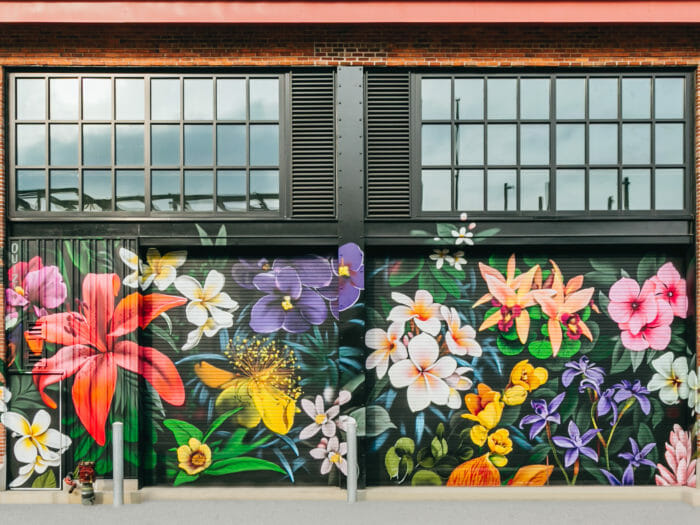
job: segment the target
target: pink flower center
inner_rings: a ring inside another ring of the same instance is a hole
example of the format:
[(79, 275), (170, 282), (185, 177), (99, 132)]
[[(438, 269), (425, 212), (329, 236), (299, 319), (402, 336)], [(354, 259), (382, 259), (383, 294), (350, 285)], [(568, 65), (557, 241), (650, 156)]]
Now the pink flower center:
[(631, 304), (631, 308), (634, 310), (637, 310), (639, 307), (640, 306), (638, 302), (637, 301), (633, 301)]

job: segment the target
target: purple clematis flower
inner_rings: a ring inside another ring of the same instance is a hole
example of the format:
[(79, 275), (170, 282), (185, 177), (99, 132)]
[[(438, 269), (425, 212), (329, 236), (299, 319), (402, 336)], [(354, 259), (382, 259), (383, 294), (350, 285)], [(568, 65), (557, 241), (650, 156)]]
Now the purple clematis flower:
[(544, 429), (548, 422), (559, 423), (561, 422), (560, 414), (556, 412), (564, 399), (566, 393), (561, 393), (552, 399), (549, 404), (544, 400), (532, 400), (531, 404), (536, 414), (529, 415), (524, 417), (519, 424), (519, 428), (523, 429), (525, 425), (533, 425), (530, 427), (529, 438), (532, 440), (536, 436)]
[(327, 309), (324, 299), (315, 289), (327, 286), (331, 282), (332, 274), (328, 260), (321, 257), (313, 256), (292, 260), (279, 259), (274, 261), (271, 271), (257, 274), (253, 279), (253, 284), (256, 289), (267, 294), (256, 302), (251, 311), (250, 327), (258, 333), (271, 333), (282, 329), (291, 333), (302, 333), (309, 329), (311, 325), (321, 325), (327, 318)]
[(614, 399), (617, 391), (614, 387), (605, 390), (598, 401), (597, 410), (597, 416), (600, 417), (607, 414), (612, 411), (613, 417), (610, 423), (611, 427), (614, 424), (618, 416), (618, 406)]
[(615, 396), (615, 401), (619, 403), (632, 397), (634, 397), (639, 403), (641, 409), (645, 415), (648, 415), (651, 409), (650, 402), (646, 396), (650, 393), (648, 389), (642, 385), (638, 379), (633, 383), (627, 380), (622, 380), (619, 384), (613, 385), (617, 389), (617, 393)]
[(588, 357), (584, 356), (577, 361), (570, 361), (564, 365), (566, 369), (562, 375), (562, 385), (568, 387), (572, 382), (575, 377), (581, 375), (582, 379), (579, 391), (583, 391), (587, 387), (592, 388), (598, 392), (604, 380), (605, 372), (602, 368), (589, 361)]
[(555, 436), (552, 439), (554, 443), (561, 448), (566, 449), (565, 458), (565, 466), (568, 467), (574, 464), (579, 457), (580, 453), (597, 462), (598, 460), (598, 455), (592, 448), (585, 446), (588, 443), (600, 432), (600, 429), (592, 429), (581, 435), (577, 425), (571, 420), (568, 427), (569, 437)]
[(8, 286), (5, 292), (6, 304), (11, 308), (7, 308), (12, 312), (12, 307), (26, 310), (31, 306), (37, 317), (48, 315), (47, 309), (54, 309), (63, 304), (67, 296), (67, 289), (60, 272), (57, 266), (44, 266), (40, 257), (36, 256), (28, 262), (19, 262), (12, 266), (8, 272)]
[(360, 291), (364, 289), (364, 253), (356, 243), (347, 243), (339, 247), (338, 254), (338, 260), (332, 260), (334, 274), (338, 276), (338, 311), (345, 311), (356, 303), (360, 295)]
[(606, 470), (601, 468), (600, 471), (607, 479), (611, 486), (627, 486), (634, 485), (634, 477), (632, 469), (629, 468), (625, 470), (622, 476), (622, 479), (620, 480), (610, 472)]

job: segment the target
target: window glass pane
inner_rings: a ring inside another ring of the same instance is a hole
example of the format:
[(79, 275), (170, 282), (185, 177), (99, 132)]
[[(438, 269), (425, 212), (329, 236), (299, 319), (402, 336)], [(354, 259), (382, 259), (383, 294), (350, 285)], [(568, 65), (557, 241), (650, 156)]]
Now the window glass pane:
[(655, 208), (658, 210), (682, 210), (684, 207), (684, 169), (657, 169), (655, 173)]
[(448, 211), (452, 209), (451, 198), (451, 177), (450, 170), (423, 170), (421, 179), (422, 197), (422, 202), (421, 207), (422, 211)]
[(111, 157), (111, 127), (107, 124), (87, 124), (83, 126), (83, 164), (97, 166), (108, 166), (112, 164)]
[(456, 130), (457, 138), (456, 160), (455, 161), (457, 165), (473, 164), (482, 165), (484, 154), (484, 126), (477, 124), (473, 125), (458, 125)]
[(547, 211), (549, 208), (549, 189), (550, 185), (549, 176), (549, 170), (521, 170), (520, 175), (520, 180), (521, 184), (520, 191), (520, 209), (524, 211)]
[(83, 194), (82, 198), (83, 206), (83, 210), (89, 212), (107, 212), (112, 211), (112, 178), (110, 170), (83, 170)]
[(140, 170), (116, 170), (116, 209), (120, 211), (141, 212), (145, 211), (145, 185), (144, 172)]
[(78, 102), (79, 98), (78, 85), (78, 78), (53, 78), (49, 80), (50, 88), (50, 118), (64, 120), (78, 120)]
[(180, 125), (151, 125), (151, 156), (153, 165), (180, 165)]
[(622, 147), (623, 163), (630, 164), (646, 164), (650, 162), (650, 125), (646, 124), (623, 124), (622, 128)]
[(597, 211), (613, 211), (618, 209), (618, 173), (616, 169), (595, 169), (589, 171), (589, 209)]
[(421, 115), (423, 120), (438, 119), (449, 120), (451, 117), (451, 79), (435, 79), (423, 78), (421, 82)]
[(82, 96), (83, 108), (83, 119), (88, 120), (110, 120), (112, 115), (111, 106), (111, 79), (107, 78), (83, 78), (83, 92)]
[(616, 164), (618, 155), (618, 128), (617, 124), (591, 124), (589, 127), (589, 164)]
[(250, 166), (277, 166), (279, 163), (279, 125), (250, 125), (249, 129), (250, 137)]
[(484, 174), (483, 170), (458, 170), (456, 175), (457, 201), (457, 206), (458, 210), (473, 211), (482, 211), (484, 208)]
[(154, 120), (180, 120), (180, 79), (151, 79), (151, 118)]
[(488, 119), (516, 119), (516, 95), (517, 79), (512, 79), (491, 78), (487, 80), (487, 110)]
[(517, 209), (516, 174), (516, 170), (489, 170), (487, 173), (487, 211), (513, 211)]
[(423, 165), (449, 165), (451, 161), (451, 133), (449, 125), (422, 125), (422, 132), (421, 142), (422, 162)]
[(684, 78), (667, 78), (661, 77), (655, 79), (654, 93), (655, 115), (657, 119), (664, 118), (682, 118), (684, 113)]
[(74, 170), (50, 170), (50, 203), (49, 207), (50, 211), (74, 211), (78, 210), (79, 195), (78, 188), (78, 172)]
[(520, 138), (520, 163), (523, 165), (540, 165), (549, 164), (549, 125), (545, 124), (523, 124), (520, 128), (521, 137)]
[(250, 194), (249, 205), (251, 210), (268, 210), (275, 211), (279, 210), (279, 172), (275, 170), (250, 170)]
[(70, 124), (64, 125), (51, 124), (50, 129), (50, 164), (54, 165), (65, 166), (74, 165), (78, 164), (78, 126)]
[(650, 78), (622, 78), (622, 116), (624, 119), (633, 118), (650, 118), (651, 85)]
[(556, 119), (583, 119), (585, 116), (585, 78), (561, 78), (556, 80)]
[(650, 197), (650, 170), (646, 169), (625, 169), (622, 174), (621, 195), (623, 209), (628, 210), (647, 210), (651, 208)]
[(506, 125), (487, 125), (487, 163), (491, 165), (511, 165), (516, 163), (516, 126), (508, 124)]
[(241, 166), (246, 164), (246, 138), (245, 125), (217, 125), (217, 165), (232, 165)]
[(205, 78), (191, 78), (184, 80), (184, 118), (190, 120), (211, 120), (213, 117), (213, 80)]
[(206, 170), (188, 170), (184, 172), (184, 189), (184, 207), (185, 211), (200, 212), (213, 212), (213, 193), (214, 189), (213, 180), (213, 172)]
[(213, 127), (210, 125), (184, 125), (184, 131), (185, 165), (192, 166), (210, 166), (213, 162)]
[(279, 116), (279, 86), (278, 79), (274, 78), (258, 79), (250, 79), (250, 120), (278, 120)]
[(180, 170), (153, 170), (151, 173), (151, 207), (153, 211), (174, 212), (180, 211)]
[(24, 119), (29, 120), (33, 119), (38, 120), (44, 120), (46, 116), (45, 83), (44, 79), (25, 78), (21, 78), (16, 80), (16, 118), (20, 120)]
[(217, 118), (224, 120), (245, 120), (246, 116), (246, 102), (245, 79), (217, 79)]
[(556, 162), (560, 165), (583, 164), (585, 160), (585, 127), (581, 124), (558, 124), (557, 129)]
[(683, 147), (684, 143), (683, 130), (683, 124), (655, 124), (655, 160), (656, 164), (683, 164)]
[(614, 78), (589, 78), (589, 117), (592, 119), (616, 119), (618, 116), (618, 80)]
[(144, 165), (144, 126), (132, 124), (120, 124), (116, 126), (116, 165)]
[(247, 207), (246, 202), (246, 172), (243, 170), (219, 170), (217, 173), (217, 211), (246, 211)]
[(578, 210), (585, 210), (585, 174), (584, 170), (557, 170), (556, 193), (556, 206), (557, 210), (569, 211)]
[(116, 118), (122, 120), (143, 120), (145, 112), (144, 79), (140, 78), (118, 78), (115, 80), (116, 102)]
[(478, 119), (482, 119), (484, 115), (484, 80), (480, 78), (471, 78), (469, 79), (455, 79), (454, 83), (455, 107), (456, 118), (459, 120)]
[(46, 187), (45, 172), (42, 170), (16, 170), (16, 177), (17, 186), (16, 193), (16, 209), (19, 211), (46, 211)]
[(544, 78), (520, 79), (520, 113), (522, 119), (548, 119), (550, 111), (549, 92), (550, 94), (550, 83), (549, 79)]
[(33, 124), (29, 125), (17, 125), (16, 149), (17, 165), (42, 165), (46, 163), (46, 155), (45, 146), (46, 134), (45, 125), (41, 124)]

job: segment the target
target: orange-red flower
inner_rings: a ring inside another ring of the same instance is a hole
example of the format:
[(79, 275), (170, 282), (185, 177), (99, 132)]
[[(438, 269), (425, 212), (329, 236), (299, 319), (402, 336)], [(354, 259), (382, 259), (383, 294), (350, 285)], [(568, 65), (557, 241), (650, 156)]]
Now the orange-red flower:
[(486, 454), (477, 458), (468, 461), (457, 466), (450, 475), (446, 484), (448, 486), (500, 486), (500, 474), (497, 468), (491, 462), (488, 458), (489, 454)]
[(116, 385), (118, 367), (142, 375), (168, 404), (183, 405), (185, 396), (182, 381), (172, 361), (166, 356), (154, 348), (140, 346), (135, 342), (119, 338), (147, 325), (162, 313), (186, 302), (184, 298), (155, 293), (144, 296), (137, 292), (123, 298), (115, 307), (114, 302), (120, 288), (120, 278), (115, 274), (87, 274), (82, 283), (82, 310), (44, 316), (39, 319), (34, 328), (44, 341), (63, 346), (52, 357), (39, 361), (34, 367), (43, 373), (34, 375), (34, 380), (44, 402), (51, 408), (56, 408), (56, 403), (45, 392), (46, 387), (74, 374), (72, 396), (77, 416), (100, 447), (105, 444), (105, 427)]
[(520, 468), (509, 483), (509, 485), (516, 486), (542, 486), (546, 484), (553, 470), (553, 465), (529, 465)]

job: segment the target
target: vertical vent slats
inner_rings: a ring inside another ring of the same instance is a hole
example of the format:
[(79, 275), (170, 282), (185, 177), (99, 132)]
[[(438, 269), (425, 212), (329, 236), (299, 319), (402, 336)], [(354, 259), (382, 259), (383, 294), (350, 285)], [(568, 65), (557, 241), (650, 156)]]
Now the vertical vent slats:
[(377, 218), (410, 217), (411, 213), (410, 206), (410, 86), (408, 73), (395, 73), (369, 72), (366, 77), (367, 105), (367, 216)]
[(334, 75), (332, 71), (293, 72), (291, 76), (291, 125), (292, 173), (291, 190), (292, 216), (296, 218), (331, 218), (335, 216), (336, 204), (335, 171), (335, 112)]

